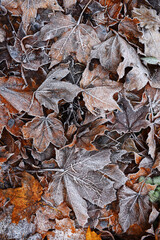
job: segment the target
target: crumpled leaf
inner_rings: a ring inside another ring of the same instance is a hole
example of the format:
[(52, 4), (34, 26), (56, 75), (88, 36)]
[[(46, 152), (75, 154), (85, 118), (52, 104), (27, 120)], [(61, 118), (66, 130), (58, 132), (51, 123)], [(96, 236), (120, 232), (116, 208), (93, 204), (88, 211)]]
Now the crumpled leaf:
[(100, 235), (96, 234), (93, 230), (92, 232), (89, 226), (86, 233), (86, 240), (101, 240), (101, 239)]
[(118, 193), (119, 199), (119, 204), (120, 208), (119, 217), (119, 221), (121, 225), (124, 232), (126, 232), (129, 227), (133, 224), (137, 223), (138, 224), (144, 224), (144, 227), (148, 220), (149, 214), (151, 210), (150, 204), (149, 203), (149, 199), (148, 195), (141, 195), (141, 192), (136, 192), (129, 188), (125, 186), (123, 186), (119, 191), (119, 195)]
[(12, 222), (14, 223), (18, 223), (20, 219), (24, 219), (25, 218), (29, 221), (32, 214), (33, 213), (35, 212), (38, 206), (38, 202), (41, 200), (41, 196), (43, 192), (43, 189), (39, 182), (31, 175), (25, 172), (23, 174), (22, 183), (22, 187), (14, 188), (16, 189), (10, 188), (2, 190), (1, 191), (1, 195), (2, 193), (5, 197), (10, 199), (10, 203), (14, 205), (14, 208), (12, 214)]
[(125, 69), (130, 66), (130, 70), (126, 75), (126, 82), (124, 83), (124, 87), (128, 90), (130, 91), (135, 89), (139, 90), (145, 86), (149, 80), (149, 73), (147, 69), (143, 66), (134, 48), (127, 43), (124, 39), (117, 34), (113, 34), (110, 32), (106, 40), (98, 45), (94, 46), (92, 51), (91, 52), (91, 58), (95, 58), (99, 59), (102, 66), (108, 70), (113, 72), (114, 73), (118, 73), (120, 79), (124, 77), (125, 73)]
[(61, 11), (63, 10), (58, 3), (57, 0), (17, 0), (11, 0), (13, 1), (7, 0), (2, 0), (1, 2), (3, 6), (15, 15), (20, 15), (18, 14), (22, 13), (22, 19), (25, 31), (27, 28), (31, 21), (33, 21), (37, 14), (37, 10), (40, 8), (51, 8), (53, 12), (54, 11)]
[[(67, 56), (72, 55), (70, 54), (76, 55), (77, 60), (82, 63), (87, 63), (92, 46), (99, 43), (100, 41), (95, 31), (91, 26), (84, 24), (80, 24), (78, 23), (69, 15), (64, 16), (62, 13), (56, 13), (56, 14), (52, 16), (51, 21), (52, 22), (42, 28), (42, 35), (44, 34), (43, 40), (49, 39), (53, 38), (58, 37), (58, 40), (54, 43), (53, 43), (50, 51), (50, 55), (52, 60), (51, 62), (51, 66), (55, 65), (66, 58)], [(46, 32), (49, 31), (49, 34)]]
[(137, 110), (134, 110), (130, 103), (128, 102), (130, 101), (123, 97), (122, 97), (118, 103), (119, 103), (123, 111), (124, 112), (117, 111), (115, 114), (116, 120), (115, 124), (112, 129), (112, 130), (116, 130), (118, 133), (127, 132), (138, 132), (143, 128), (147, 128), (150, 124), (150, 122), (146, 120), (146, 116), (148, 113), (148, 108), (147, 106), (143, 106)]
[(57, 163), (60, 168), (61, 172), (57, 172), (53, 177), (53, 180), (49, 187), (49, 191), (52, 193), (52, 197), (58, 206), (64, 200), (63, 190), (66, 189), (69, 201), (74, 211), (77, 218), (79, 224), (83, 226), (87, 221), (88, 217), (87, 210), (87, 204), (85, 199), (92, 203), (102, 207), (116, 199), (115, 191), (113, 187), (114, 182), (104, 177), (98, 170), (103, 169), (104, 166), (110, 164), (110, 150), (107, 149), (99, 152), (89, 152), (83, 149), (78, 151), (74, 148), (68, 148), (66, 147), (60, 150), (56, 150), (56, 159)]
[(24, 138), (28, 139), (29, 138), (33, 138), (33, 144), (36, 149), (40, 152), (44, 152), (47, 148), (49, 146), (50, 142), (57, 147), (61, 147), (65, 145), (66, 139), (64, 135), (64, 130), (61, 121), (56, 118), (53, 112), (46, 117), (37, 117), (33, 119), (34, 120), (28, 122), (23, 126), (22, 130), (24, 137)]
[(103, 116), (105, 111), (108, 110), (120, 109), (118, 105), (114, 99), (113, 100), (113, 95), (117, 92), (121, 90), (123, 84), (108, 80), (92, 81), (93, 86), (91, 87), (85, 86), (83, 80), (83, 88), (81, 88), (75, 84), (68, 83), (60, 80), (64, 78), (70, 73), (67, 67), (63, 68), (59, 67), (55, 69), (53, 71), (37, 90), (35, 95), (38, 100), (46, 107), (55, 111), (58, 112), (58, 102), (63, 99), (68, 102), (72, 102), (74, 98), (79, 94), (77, 93), (83, 92), (84, 101), (86, 106), (91, 113), (95, 115), (101, 115)]
[(41, 41), (41, 40), (39, 37), (39, 32), (33, 35), (26, 36), (22, 25), (20, 25), (20, 26), (17, 33), (17, 39), (16, 37), (13, 47), (12, 45), (8, 45), (7, 49), (12, 59), (21, 64), (24, 68), (36, 71), (39, 68), (44, 65), (49, 63), (49, 57), (47, 53), (46, 54), (45, 45), (46, 43)]
[(10, 113), (17, 113), (23, 111), (25, 111), (35, 116), (39, 116), (43, 114), (42, 109), (38, 101), (33, 99), (33, 93), (29, 88), (25, 87), (24, 80), (21, 78), (20, 78), (12, 76), (8, 78), (2, 77), (0, 79), (0, 99), (1, 103), (5, 104), (6, 108), (8, 109)]
[(104, 119), (98, 119), (94, 121), (91, 123), (85, 125), (87, 126), (82, 126), (82, 127), (78, 129), (77, 133), (76, 133), (72, 142), (69, 146), (71, 147), (75, 145), (79, 148), (83, 148), (89, 151), (97, 150), (97, 149), (92, 142), (93, 142), (96, 137), (104, 134), (104, 133), (107, 129), (108, 128), (104, 125), (103, 124), (107, 121)]
[(58, 106), (58, 102), (63, 99), (64, 100), (68, 102), (72, 102), (73, 100), (81, 90), (81, 88), (74, 84), (67, 82), (59, 81), (68, 75), (70, 73), (69, 72), (68, 68), (56, 68), (58, 69), (54, 69), (54, 70), (41, 85), (36, 91), (35, 95), (36, 97), (39, 101), (41, 103), (47, 108), (49, 109), (53, 109), (55, 112), (59, 112)]

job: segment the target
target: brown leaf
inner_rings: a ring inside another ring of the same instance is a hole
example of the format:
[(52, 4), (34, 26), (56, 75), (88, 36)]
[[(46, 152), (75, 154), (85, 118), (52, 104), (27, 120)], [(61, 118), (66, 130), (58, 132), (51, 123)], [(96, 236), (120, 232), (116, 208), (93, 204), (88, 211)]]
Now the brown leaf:
[(129, 188), (125, 186), (123, 186), (119, 191), (119, 195), (118, 193), (119, 199), (119, 204), (120, 208), (119, 217), (119, 221), (121, 225), (124, 232), (126, 232), (129, 227), (133, 224), (137, 223), (138, 224), (143, 224), (145, 229), (145, 225), (148, 221), (149, 214), (151, 210), (150, 204), (149, 203), (149, 199), (148, 195), (141, 195), (141, 192), (138, 193)]
[(48, 26), (44, 26), (44, 28), (42, 28), (42, 34), (44, 31), (46, 36), (47, 34), (46, 30), (50, 31), (48, 35), (42, 39), (50, 39), (55, 37), (59, 37), (57, 41), (53, 44), (50, 51), (50, 55), (52, 59), (51, 66), (55, 65), (66, 58), (67, 57), (72, 54), (73, 56), (75, 55), (78, 61), (82, 63), (87, 63), (92, 46), (99, 43), (100, 41), (95, 31), (91, 26), (84, 24), (77, 24), (77, 22), (69, 15), (65, 16), (61, 13), (56, 13), (56, 14), (52, 16), (51, 21)]
[(10, 203), (14, 205), (14, 207), (12, 215), (12, 222), (14, 223), (18, 223), (20, 219), (22, 219), (27, 218), (28, 222), (30, 220), (31, 216), (35, 211), (38, 205), (38, 203), (41, 199), (41, 196), (43, 192), (42, 188), (39, 182), (31, 175), (25, 172), (23, 174), (22, 183), (22, 187), (16, 188), (14, 189), (10, 188), (3, 190), (1, 190), (3, 194), (5, 197), (10, 199)]
[(116, 121), (115, 125), (113, 126), (112, 130), (116, 130), (118, 133), (127, 132), (138, 132), (143, 128), (147, 128), (150, 124), (150, 122), (146, 120), (146, 116), (148, 112), (148, 107), (144, 106), (135, 111), (129, 102), (126, 98), (122, 97), (118, 103), (119, 103), (123, 111), (123, 112), (118, 111), (118, 112), (115, 113)]
[(36, 91), (35, 97), (39, 100), (39, 102), (49, 109), (53, 109), (54, 111), (58, 113), (59, 111), (58, 106), (58, 102), (63, 99), (64, 100), (68, 102), (72, 102), (75, 97), (76, 97), (78, 93), (82, 91), (80, 87), (79, 87), (75, 84), (70, 83), (61, 81), (61, 79), (65, 78), (69, 73), (69, 72), (68, 68), (64, 68), (58, 67), (54, 69), (47, 78)]
[(1, 138), (1, 134), (4, 128), (4, 127), (11, 133), (15, 136), (20, 136), (22, 135), (21, 131), (21, 127), (24, 125), (23, 121), (22, 121), (19, 119), (15, 117), (10, 114), (8, 109), (5, 107), (3, 106), (5, 105), (0, 105), (0, 136)]
[(33, 144), (36, 149), (40, 152), (44, 152), (47, 148), (49, 146), (50, 142), (57, 147), (61, 147), (65, 145), (66, 139), (64, 135), (64, 131), (61, 121), (56, 118), (55, 117), (54, 113), (52, 114), (50, 114), (46, 117), (37, 117), (27, 123), (23, 126), (22, 130), (24, 137), (24, 138), (28, 139), (29, 138), (33, 138)]
[(25, 87), (24, 80), (21, 78), (15, 77), (13, 76), (8, 78), (2, 77), (0, 79), (0, 99), (1, 103), (5, 104), (6, 108), (8, 109), (10, 113), (17, 113), (23, 111), (25, 111), (32, 115), (36, 116), (37, 115), (43, 115), (42, 108), (38, 102), (39, 101), (35, 100), (33, 101), (33, 93), (29, 88)]
[(132, 19), (128, 17), (124, 17), (126, 18), (122, 19), (118, 26), (118, 29), (119, 33), (120, 33), (125, 36), (128, 41), (137, 45), (138, 45), (139, 42), (139, 38), (142, 36), (142, 32), (139, 31), (141, 30), (139, 30), (137, 25), (139, 24), (139, 20), (135, 18), (133, 19)]
[(62, 11), (62, 9), (57, 2), (57, 0), (17, 0), (19, 1), (13, 0), (14, 1), (6, 0), (2, 0), (2, 5), (11, 12), (14, 14), (12, 15), (20, 15), (18, 14), (22, 12), (22, 19), (25, 31), (27, 28), (31, 21), (33, 21), (37, 14), (37, 10), (40, 8), (49, 8), (53, 10), (51, 11)]
[[(100, 0), (99, 2), (104, 6), (108, 9), (107, 10), (105, 14), (105, 19), (104, 17), (103, 22), (100, 14), (97, 14), (96, 22), (98, 22), (98, 24), (102, 24), (101, 23), (106, 25), (107, 27), (110, 26), (114, 25), (118, 22), (121, 9), (122, 9), (122, 5), (121, 0)], [(100, 22), (99, 20), (100, 18)]]
[(103, 42), (98, 45), (94, 46), (92, 51), (91, 52), (91, 58), (96, 58), (100, 60), (101, 65), (109, 71), (111, 71), (114, 73), (118, 73), (120, 79), (124, 77), (125, 73), (125, 69), (129, 66), (130, 70), (126, 75), (126, 82), (124, 83), (124, 87), (128, 90), (130, 91), (135, 89), (139, 90), (145, 86), (149, 80), (149, 73), (147, 69), (143, 66), (134, 48), (127, 43), (123, 38), (116, 34), (114, 34), (110, 32), (107, 37), (106, 41)]
[(97, 149), (92, 143), (97, 136), (103, 135), (107, 128), (105, 125), (101, 125), (106, 122), (106, 120), (98, 119), (91, 123), (90, 126), (85, 126), (87, 127), (82, 126), (82, 128), (79, 128), (77, 133), (75, 135), (73, 141), (69, 146), (71, 147), (75, 145), (79, 148), (83, 148), (89, 151), (97, 150)]

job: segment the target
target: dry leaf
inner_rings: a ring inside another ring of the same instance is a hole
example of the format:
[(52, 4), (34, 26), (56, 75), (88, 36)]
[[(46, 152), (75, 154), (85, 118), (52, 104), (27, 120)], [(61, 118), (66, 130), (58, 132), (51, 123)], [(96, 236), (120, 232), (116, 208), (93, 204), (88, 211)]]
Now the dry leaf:
[(33, 144), (36, 149), (40, 152), (44, 152), (47, 148), (49, 146), (50, 142), (57, 147), (61, 147), (65, 145), (66, 139), (64, 135), (64, 131), (61, 121), (56, 118), (55, 117), (54, 113), (52, 114), (50, 114), (46, 117), (37, 117), (23, 126), (22, 130), (24, 137), (24, 138), (28, 139), (29, 138), (33, 138)]
[[(13, 15), (20, 15), (17, 13), (21, 13), (22, 11), (22, 19), (25, 31), (27, 28), (30, 23), (30, 22), (34, 20), (37, 14), (37, 10), (40, 8), (51, 8), (53, 12), (54, 11), (62, 11), (62, 9), (58, 3), (57, 0), (17, 0), (10, 1), (8, 0), (2, 0), (2, 5), (8, 9), (9, 11), (13, 13)], [(18, 8), (18, 12), (17, 10)]]
[(9, 198), (11, 204), (15, 206), (14, 207), (12, 215), (12, 222), (14, 223), (18, 223), (20, 219), (24, 219), (25, 218), (29, 221), (32, 215), (36, 210), (38, 206), (38, 202), (41, 200), (41, 196), (43, 192), (43, 189), (39, 182), (31, 175), (25, 172), (23, 174), (22, 183), (22, 187), (16, 188), (14, 189), (10, 188), (3, 190), (1, 190), (3, 195), (7, 198)]
[(86, 240), (101, 240), (101, 239), (100, 235), (96, 234), (93, 230), (92, 232), (89, 226), (86, 233)]
[(124, 83), (124, 87), (128, 90), (130, 91), (135, 89), (139, 90), (145, 86), (149, 80), (149, 73), (147, 69), (143, 66), (134, 48), (129, 45), (124, 39), (117, 34), (114, 34), (110, 32), (105, 42), (103, 42), (98, 45), (94, 46), (92, 51), (91, 52), (91, 58), (95, 58), (99, 59), (102, 66), (108, 70), (113, 72), (114, 73), (118, 73), (119, 77), (119, 78), (123, 78), (125, 74), (125, 70), (128, 66), (130, 69), (126, 76), (126, 82)]
[(110, 163), (110, 151), (106, 150), (99, 152), (89, 152), (83, 149), (78, 151), (74, 148), (69, 148), (65, 147), (65, 148), (56, 151), (56, 159), (57, 163), (60, 168), (57, 173), (53, 175), (53, 180), (49, 187), (49, 191), (50, 191), (54, 200), (58, 205), (64, 201), (64, 197), (63, 193), (64, 189), (66, 189), (69, 201), (74, 211), (77, 218), (79, 224), (83, 226), (87, 221), (88, 217), (87, 210), (87, 204), (85, 199), (92, 203), (102, 207), (107, 204), (115, 200), (115, 191), (113, 187), (114, 182), (104, 177), (99, 171), (106, 165)]

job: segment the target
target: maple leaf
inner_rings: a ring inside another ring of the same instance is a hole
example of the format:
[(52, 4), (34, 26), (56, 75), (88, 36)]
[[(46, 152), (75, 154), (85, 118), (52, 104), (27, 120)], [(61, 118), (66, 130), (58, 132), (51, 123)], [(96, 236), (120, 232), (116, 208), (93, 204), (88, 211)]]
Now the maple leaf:
[(35, 94), (36, 97), (39, 101), (41, 103), (47, 108), (49, 109), (53, 109), (55, 112), (59, 112), (58, 107), (58, 102), (63, 99), (64, 100), (68, 102), (72, 102), (73, 100), (81, 90), (81, 88), (74, 84), (67, 82), (59, 81), (68, 75), (70, 73), (69, 72), (68, 68), (56, 68), (58, 69), (54, 69), (53, 71), (41, 85), (36, 91)]
[(97, 83), (93, 81), (92, 84), (95, 84), (95, 87), (89, 87), (85, 86), (83, 80), (83, 87), (87, 88), (82, 88), (74, 84), (68, 82), (60, 81), (70, 73), (67, 67), (65, 68), (59, 67), (54, 70), (48, 77), (41, 85), (36, 91), (35, 95), (39, 102), (43, 104), (47, 108), (52, 109), (58, 113), (58, 102), (62, 99), (70, 103), (78, 94), (78, 93), (83, 92), (84, 101), (86, 106), (92, 114), (97, 115), (104, 115), (104, 110), (109, 110), (120, 109), (118, 105), (114, 99), (113, 100), (113, 95), (117, 92), (122, 89), (122, 84), (108, 80), (101, 81)]
[(127, 43), (124, 39), (117, 34), (112, 34), (114, 33), (110, 32), (107, 37), (106, 41), (103, 42), (93, 47), (93, 49), (91, 52), (91, 58), (95, 58), (100, 60), (101, 65), (108, 70), (113, 72), (114, 73), (118, 73), (120, 80), (125, 74), (125, 70), (128, 66), (132, 69), (126, 74), (126, 82), (124, 83), (124, 87), (128, 90), (130, 91), (135, 89), (139, 90), (145, 86), (149, 80), (149, 73), (147, 69), (143, 66), (134, 48)]
[(64, 201), (64, 197), (63, 192), (65, 187), (66, 189), (69, 201), (72, 206), (76, 216), (79, 224), (83, 226), (86, 222), (88, 218), (87, 209), (87, 204), (84, 199), (88, 200), (88, 201), (101, 207), (115, 200), (116, 198), (115, 191), (113, 187), (114, 182), (110, 180), (103, 176), (99, 171), (101, 169), (106, 165), (110, 163), (110, 150), (106, 150), (99, 152), (89, 152), (83, 149), (78, 151), (74, 148), (68, 148), (66, 147), (60, 150), (56, 150), (56, 159), (57, 163), (60, 168), (60, 172), (55, 173), (53, 177), (53, 181), (49, 184), (49, 189), (55, 202), (59, 205), (60, 203)]
[(37, 13), (37, 10), (40, 8), (50, 8), (54, 11), (60, 11), (64, 10), (58, 5), (57, 0), (11, 0), (13, 1), (7, 0), (2, 0), (1, 2), (3, 6), (15, 15), (20, 15), (21, 11), (22, 13), (22, 20), (24, 27), (25, 31), (26, 31), (28, 26), (32, 20), (36, 17)]
[(14, 205), (14, 208), (12, 214), (12, 222), (14, 223), (18, 223), (20, 219), (28, 218), (26, 219), (29, 220), (33, 212), (37, 210), (36, 209), (38, 205), (38, 201), (40, 201), (42, 193), (43, 193), (43, 189), (38, 181), (31, 175), (25, 172), (23, 174), (22, 183), (22, 187), (16, 188), (14, 189), (10, 188), (2, 190), (1, 191), (1, 192), (5, 197), (10, 199), (10, 203)]
[(127, 132), (138, 132), (143, 128), (147, 128), (150, 124), (150, 122), (146, 120), (146, 116), (148, 113), (148, 108), (147, 106), (143, 106), (137, 110), (134, 110), (130, 103), (126, 98), (122, 97), (118, 103), (119, 103), (123, 111), (123, 112), (118, 111), (115, 113), (116, 121), (115, 125), (113, 126), (112, 130), (116, 130), (118, 133)]
[(58, 38), (58, 40), (51, 46), (50, 55), (52, 60), (51, 62), (51, 66), (55, 65), (66, 58), (68, 56), (72, 54), (74, 55), (75, 54), (78, 61), (82, 63), (87, 63), (92, 46), (99, 43), (100, 41), (95, 31), (92, 27), (85, 24), (79, 24), (81, 23), (75, 21), (70, 14), (65, 16), (61, 13), (57, 13), (51, 17), (51, 23), (48, 25), (44, 26), (41, 31), (44, 36), (42, 39), (44, 40), (54, 38)]
[(96, 234), (93, 230), (92, 232), (89, 226), (86, 233), (86, 240), (101, 240), (101, 239), (100, 235)]
[(24, 80), (21, 78), (15, 77), (13, 76), (8, 78), (4, 77), (1, 77), (0, 80), (0, 100), (1, 104), (5, 104), (5, 105), (9, 112), (13, 113), (17, 113), (23, 111), (25, 111), (35, 116), (38, 115), (43, 115), (42, 108), (36, 99), (35, 101), (34, 99), (33, 104), (31, 104), (33, 99), (33, 93), (29, 88), (25, 87)]
[(40, 152), (44, 152), (48, 146), (49, 146), (50, 142), (57, 147), (61, 147), (65, 145), (66, 139), (64, 135), (64, 130), (61, 121), (56, 118), (53, 112), (46, 117), (37, 117), (25, 124), (22, 129), (23, 134), (25, 139), (32, 138), (33, 138), (33, 144), (36, 149)]
[(136, 192), (129, 188), (125, 186), (123, 186), (119, 191), (119, 195), (118, 193), (119, 199), (119, 204), (120, 208), (119, 217), (119, 221), (121, 225), (124, 232), (126, 232), (129, 227), (133, 224), (137, 223), (138, 224), (143, 224), (145, 225), (147, 223), (149, 215), (151, 208), (149, 203), (149, 199), (148, 195), (141, 195), (141, 193)]

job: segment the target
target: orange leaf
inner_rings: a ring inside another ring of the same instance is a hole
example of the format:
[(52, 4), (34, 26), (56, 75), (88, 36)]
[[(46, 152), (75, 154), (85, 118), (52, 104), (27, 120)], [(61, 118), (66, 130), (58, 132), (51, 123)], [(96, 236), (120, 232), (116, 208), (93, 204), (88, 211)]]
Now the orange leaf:
[(14, 188), (10, 188), (3, 190), (2, 189), (3, 194), (5, 197), (10, 199), (10, 203), (14, 205), (14, 208), (12, 214), (12, 222), (14, 223), (18, 223), (20, 219), (24, 219), (25, 218), (29, 221), (31, 216), (36, 210), (38, 206), (38, 202), (41, 200), (41, 196), (43, 192), (42, 189), (43, 189), (39, 182), (31, 175), (25, 172), (23, 174), (22, 185), (23, 186), (18, 188), (12, 189)]
[(93, 231), (91, 231), (90, 227), (88, 227), (86, 235), (86, 240), (101, 240), (101, 239), (100, 235), (98, 235)]

